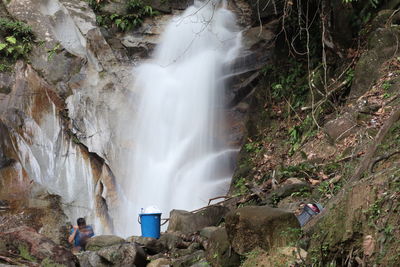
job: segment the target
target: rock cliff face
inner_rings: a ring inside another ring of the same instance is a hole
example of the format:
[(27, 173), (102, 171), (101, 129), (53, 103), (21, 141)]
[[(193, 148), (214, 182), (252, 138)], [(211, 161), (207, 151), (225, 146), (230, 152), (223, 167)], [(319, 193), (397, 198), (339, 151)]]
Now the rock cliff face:
[(72, 220), (86, 214), (98, 228), (99, 232), (113, 232), (113, 226), (108, 210), (117, 203), (117, 193), (115, 177), (109, 166), (117, 166), (118, 159), (108, 160), (109, 155), (118, 154), (120, 143), (117, 139), (117, 125), (121, 116), (116, 116), (121, 112), (125, 114), (126, 97), (130, 95), (128, 88), (130, 65), (116, 57), (99, 30), (95, 25), (95, 16), (85, 1), (8, 1), (5, 5), (8, 13), (16, 19), (24, 21), (32, 27), (38, 41), (43, 41), (43, 45), (35, 46), (30, 57), (30, 65), (19, 61), (12, 72), (2, 74), (0, 99), (1, 141), (2, 164), (1, 169), (2, 197), (9, 198), (11, 193), (15, 198), (35, 197), (35, 192), (31, 190), (32, 184), (39, 184), (46, 188), (50, 193), (62, 196), (63, 209)]

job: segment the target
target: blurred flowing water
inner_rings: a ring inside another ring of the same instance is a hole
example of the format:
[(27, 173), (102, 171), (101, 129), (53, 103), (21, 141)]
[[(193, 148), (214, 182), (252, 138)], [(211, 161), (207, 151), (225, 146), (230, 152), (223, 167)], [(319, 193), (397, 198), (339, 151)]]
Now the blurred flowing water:
[(237, 151), (226, 144), (226, 137), (223, 100), (225, 89), (223, 77), (229, 76), (229, 67), (241, 50), (241, 34), (237, 26), (234, 14), (225, 8), (226, 2), (209, 1), (197, 1), (182, 14), (172, 19), (162, 36), (153, 58), (134, 69), (135, 82), (133, 86), (139, 93), (139, 104), (131, 125), (134, 146), (125, 162), (126, 176), (120, 181), (124, 202), (114, 219), (116, 233), (125, 236), (140, 233), (139, 225), (136, 221), (140, 209), (152, 205), (157, 206), (163, 213), (163, 217), (167, 217), (171, 209), (193, 210), (206, 205), (210, 198), (226, 194), (229, 186), (233, 170), (233, 162)]

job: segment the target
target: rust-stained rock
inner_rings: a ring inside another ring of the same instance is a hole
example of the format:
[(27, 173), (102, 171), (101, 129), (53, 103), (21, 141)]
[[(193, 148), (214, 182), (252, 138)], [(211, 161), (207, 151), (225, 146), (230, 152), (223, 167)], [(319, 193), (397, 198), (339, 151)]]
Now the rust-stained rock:
[[(64, 190), (67, 183), (80, 187), (78, 183), (71, 181), (71, 179), (88, 179), (92, 181), (84, 182), (85, 186), (98, 183), (107, 188), (105, 197), (110, 197), (112, 203), (116, 203), (115, 186), (113, 174), (104, 161), (98, 159), (95, 153), (89, 153), (85, 147), (74, 143), (70, 135), (66, 134), (67, 123), (60, 114), (64, 111), (65, 103), (54, 90), (52, 86), (42, 78), (38, 74), (31, 66), (19, 61), (15, 67), (15, 75), (10, 76), (10, 81), (6, 81), (10, 86), (10, 92), (1, 96), (0, 101), (0, 197), (16, 201), (20, 203), (17, 209), (23, 204), (28, 207), (39, 208), (45, 211), (52, 208), (42, 205), (35, 188), (40, 184), (52, 184), (52, 187), (47, 189), (62, 196), (62, 202), (71, 202), (68, 191)], [(97, 215), (104, 227), (103, 231), (108, 233), (113, 231), (112, 221), (108, 213), (108, 206), (103, 197), (104, 189), (99, 189), (94, 197), (96, 209), (92, 212), (91, 216)], [(60, 229), (57, 222), (52, 222), (44, 219), (50, 228)], [(71, 216), (71, 204), (63, 206), (67, 214)], [(92, 199), (88, 200), (82, 199), (79, 205), (88, 205)], [(60, 224), (66, 221), (59, 217)], [(68, 156), (71, 160), (65, 160), (64, 156)], [(53, 236), (50, 230), (48, 236)], [(91, 187), (88, 192), (95, 190)], [(86, 209), (84, 214), (89, 214)]]

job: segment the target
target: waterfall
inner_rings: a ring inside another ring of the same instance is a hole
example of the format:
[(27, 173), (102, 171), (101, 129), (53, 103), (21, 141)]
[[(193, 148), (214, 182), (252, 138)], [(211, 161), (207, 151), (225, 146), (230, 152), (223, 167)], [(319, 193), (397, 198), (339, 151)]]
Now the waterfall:
[(126, 203), (121, 208), (115, 219), (117, 234), (124, 236), (141, 233), (136, 218), (141, 208), (154, 205), (161, 209), (163, 217), (167, 217), (172, 209), (192, 210), (207, 205), (208, 200), (213, 197), (226, 194), (232, 175), (234, 157), (237, 151), (226, 144), (226, 137), (223, 112), (224, 82), (223, 77), (227, 75), (227, 68), (239, 53), (241, 46), (241, 35), (236, 24), (234, 14), (225, 8), (224, 3), (209, 1), (197, 1), (182, 14), (172, 19), (162, 36), (153, 58), (134, 69), (135, 82), (133, 87), (139, 96), (138, 108), (132, 118), (131, 133), (134, 144), (130, 155), (125, 159), (126, 175), (122, 184), (122, 193)]

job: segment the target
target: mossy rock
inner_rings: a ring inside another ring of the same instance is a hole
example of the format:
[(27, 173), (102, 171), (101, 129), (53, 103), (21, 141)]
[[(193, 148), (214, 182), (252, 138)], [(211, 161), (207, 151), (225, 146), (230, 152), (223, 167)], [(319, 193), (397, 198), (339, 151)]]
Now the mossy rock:
[(396, 27), (391, 27), (387, 28), (379, 28), (373, 32), (369, 37), (368, 46), (369, 50), (362, 55), (357, 63), (355, 70), (354, 79), (350, 94), (350, 98), (357, 98), (359, 97), (369, 90), (374, 83), (381, 75), (380, 69), (385, 62), (394, 56), (399, 53), (398, 48), (398, 38), (400, 35), (400, 30)]
[[(381, 266), (397, 266), (388, 264), (392, 258), (389, 252), (395, 252), (399, 246), (389, 240), (394, 240), (400, 238), (399, 233), (387, 230), (395, 225), (399, 218), (398, 212), (389, 212), (393, 208), (389, 197), (397, 192), (400, 188), (392, 185), (391, 181), (398, 173), (393, 162), (392, 165), (386, 168), (386, 172), (382, 171), (376, 175), (365, 179), (347, 187), (347, 190), (343, 191), (332, 201), (328, 205), (325, 212), (322, 217), (308, 225), (304, 229), (310, 241), (308, 252), (309, 252), (308, 263), (319, 264), (323, 265), (329, 262), (335, 262), (339, 265), (351, 252), (356, 253), (352, 256), (361, 258), (365, 257), (363, 247), (363, 243), (366, 237), (371, 237), (375, 243), (375, 247), (372, 256), (368, 258), (371, 266), (375, 263)], [(397, 179), (397, 183), (400, 184), (400, 179)], [(377, 242), (380, 240), (386, 240), (383, 242)]]
[(268, 206), (246, 206), (230, 212), (226, 217), (226, 230), (231, 244), (234, 251), (241, 255), (243, 255), (258, 247), (268, 251), (274, 247), (285, 246), (294, 241), (299, 236), (295, 236), (295, 232), (300, 229), (299, 222), (294, 214), (281, 209), (272, 208)]
[(307, 254), (303, 249), (292, 247), (279, 247), (268, 253), (260, 249), (256, 249), (246, 254), (246, 260), (242, 263), (241, 267), (250, 267), (259, 266), (265, 267), (288, 266), (303, 266), (301, 259), (306, 258)]
[(214, 227), (209, 235), (208, 244), (206, 252), (206, 259), (214, 266), (235, 267), (240, 265), (240, 256), (236, 253), (232, 251), (231, 246), (229, 242), (225, 227), (219, 227), (221, 228)]

